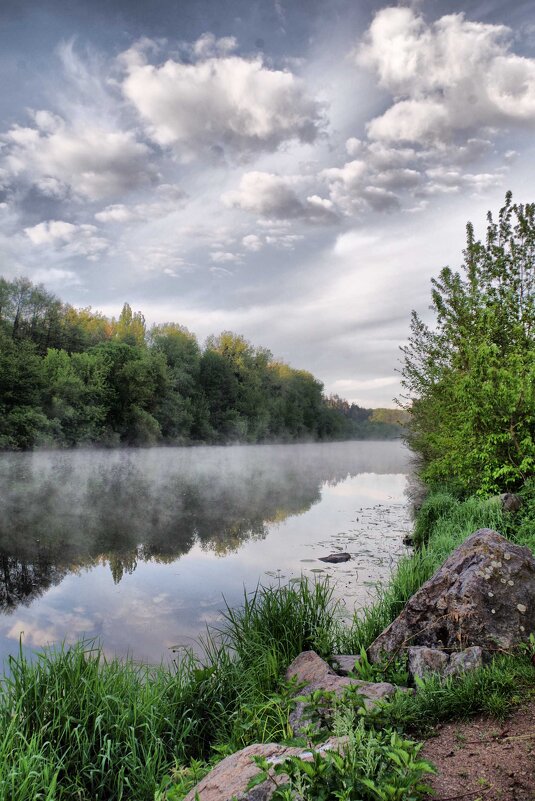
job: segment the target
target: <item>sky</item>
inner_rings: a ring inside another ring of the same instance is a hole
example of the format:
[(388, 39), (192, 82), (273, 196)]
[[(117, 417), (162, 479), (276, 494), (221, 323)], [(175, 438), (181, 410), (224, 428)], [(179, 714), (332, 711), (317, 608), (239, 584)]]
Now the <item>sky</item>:
[(483, 237), (487, 210), (498, 211), (509, 188), (518, 202), (534, 201), (535, 19), (531, 1), (473, 0), (463, 3), (428, 0), (400, 4), (361, 0), (60, 0), (1, 0), (0, 17), (0, 274), (10, 279), (23, 274), (68, 302), (118, 316), (124, 302), (143, 312), (148, 324), (175, 321), (187, 326), (203, 342), (208, 335), (231, 329), (323, 381), (326, 389), (364, 406), (392, 405), (400, 390), (399, 347), (408, 336), (412, 308), (430, 322), (430, 281), (444, 265), (460, 268), (468, 219)]

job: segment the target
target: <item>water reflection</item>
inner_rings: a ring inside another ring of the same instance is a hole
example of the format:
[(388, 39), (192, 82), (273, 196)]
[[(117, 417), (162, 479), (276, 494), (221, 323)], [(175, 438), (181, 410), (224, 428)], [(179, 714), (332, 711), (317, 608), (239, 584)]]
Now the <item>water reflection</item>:
[(354, 551), (354, 561), (332, 573), (349, 586), (370, 584), (386, 571), (401, 542), (400, 513), (408, 454), (399, 442), (180, 449), (156, 449), (122, 452), (91, 451), (2, 455), (0, 461), (0, 655), (12, 652), (22, 630), (29, 647), (85, 635), (102, 637), (110, 652), (134, 651), (141, 658), (157, 661), (180, 636), (195, 637), (205, 625), (217, 619), (222, 594), (237, 603), (243, 586), (254, 587), (259, 579), (285, 578), (326, 568), (314, 558), (324, 550), (339, 546)]
[(333, 485), (372, 466), (374, 472), (403, 472), (406, 458), (402, 449), (389, 443), (366, 443), (340, 443), (332, 446), (314, 445), (148, 450), (129, 452), (81, 452), (2, 455), (0, 461), (0, 610), (9, 612), (22, 603), (28, 603), (70, 573), (107, 562), (115, 583), (134, 571), (140, 561), (173, 562), (196, 544), (222, 555), (235, 551), (247, 540), (265, 538), (268, 525), (305, 511), (319, 501), (322, 483)]

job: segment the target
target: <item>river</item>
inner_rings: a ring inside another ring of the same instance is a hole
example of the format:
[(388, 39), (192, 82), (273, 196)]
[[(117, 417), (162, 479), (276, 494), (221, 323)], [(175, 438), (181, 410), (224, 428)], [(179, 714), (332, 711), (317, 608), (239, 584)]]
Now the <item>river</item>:
[[(400, 442), (360, 442), (321, 444), (135, 449), (111, 451), (89, 450), (4, 454), (0, 458), (0, 659), (18, 651), (20, 641), (25, 652), (80, 638), (99, 638), (106, 653), (151, 662), (169, 661), (180, 646), (192, 646), (208, 625), (218, 624), (224, 597), (231, 607), (260, 583), (284, 582), (301, 577), (330, 576), (348, 615), (371, 600), (377, 582), (386, 581), (396, 561), (405, 550), (401, 540), (411, 527), (405, 494), (410, 453)], [(330, 566), (317, 558), (338, 549), (351, 553), (351, 561)]]

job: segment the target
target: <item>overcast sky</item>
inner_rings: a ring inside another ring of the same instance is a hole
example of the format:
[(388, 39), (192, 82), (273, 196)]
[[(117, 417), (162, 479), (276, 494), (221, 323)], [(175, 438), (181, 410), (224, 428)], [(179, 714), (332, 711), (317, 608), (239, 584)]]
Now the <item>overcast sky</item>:
[(411, 308), (428, 315), (430, 280), (443, 265), (460, 266), (467, 219), (483, 234), (487, 209), (498, 209), (508, 188), (519, 202), (534, 201), (535, 17), (531, 1), (472, 0), (463, 4), (431, 0), (397, 5), (361, 0), (65, 0), (2, 0), (0, 7), (0, 271), (6, 278), (25, 275), (77, 306), (89, 306), (116, 316), (126, 300), (150, 322), (176, 321), (186, 325), (201, 339), (230, 328), (295, 366), (311, 370), (332, 391), (363, 405), (390, 405), (398, 390), (398, 348), (407, 335)]

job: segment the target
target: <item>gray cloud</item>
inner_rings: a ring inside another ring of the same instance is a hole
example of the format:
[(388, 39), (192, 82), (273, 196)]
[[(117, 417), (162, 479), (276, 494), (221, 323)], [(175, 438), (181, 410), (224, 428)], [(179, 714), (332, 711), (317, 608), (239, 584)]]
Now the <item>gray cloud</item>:
[(222, 199), (228, 207), (239, 208), (245, 211), (268, 218), (301, 220), (313, 224), (327, 224), (336, 222), (337, 217), (331, 200), (312, 194), (301, 198), (297, 191), (307, 182), (302, 176), (285, 177), (271, 173), (256, 171), (251, 171), (242, 176), (238, 190), (227, 192)]
[(35, 186), (43, 195), (59, 199), (70, 197), (94, 200), (121, 195), (135, 188), (149, 184), (154, 177), (154, 170), (149, 161), (150, 150), (146, 145), (137, 141), (133, 132), (88, 125), (78, 127), (67, 124), (63, 119), (46, 111), (38, 111), (33, 114), (34, 122), (32, 126), (15, 125), (0, 137), (4, 144), (3, 159), (3, 170), (12, 184)]

